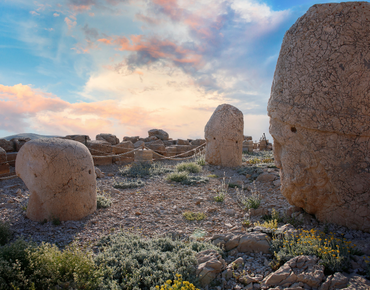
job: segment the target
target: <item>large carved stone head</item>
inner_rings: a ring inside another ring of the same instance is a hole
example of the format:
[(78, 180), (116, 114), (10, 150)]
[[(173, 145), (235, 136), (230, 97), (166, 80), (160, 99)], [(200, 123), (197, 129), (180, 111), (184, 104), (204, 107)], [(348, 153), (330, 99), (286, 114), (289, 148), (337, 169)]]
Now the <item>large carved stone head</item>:
[(322, 221), (335, 223), (370, 232), (370, 49), (370, 2), (347, 2), (316, 5), (312, 6), (285, 34), (274, 76), (268, 108), (270, 119), (270, 133), (274, 140), (274, 152), (277, 165), (281, 170), (282, 193), (290, 203), (301, 207)]

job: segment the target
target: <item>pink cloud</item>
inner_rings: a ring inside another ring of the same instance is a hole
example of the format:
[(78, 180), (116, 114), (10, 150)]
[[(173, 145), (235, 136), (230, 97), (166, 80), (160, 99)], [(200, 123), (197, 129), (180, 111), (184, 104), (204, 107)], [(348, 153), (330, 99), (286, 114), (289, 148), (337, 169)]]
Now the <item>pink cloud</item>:
[(158, 115), (141, 107), (127, 107), (114, 100), (107, 100), (88, 103), (84, 102), (76, 103), (69, 103), (49, 93), (42, 92), (27, 85), (17, 84), (19, 85), (9, 86), (0, 85), (0, 114), (2, 117), (0, 120), (0, 127), (11, 132), (23, 132), (29, 128), (42, 132), (62, 135), (82, 133), (94, 136), (95, 135), (102, 132), (114, 132), (114, 125), (124, 125), (125, 129), (129, 127), (140, 129), (154, 127), (161, 124), (158, 120)]
[(145, 40), (142, 35), (131, 35), (129, 40), (126, 36), (97, 39), (98, 41), (108, 45), (114, 45), (118, 46), (118, 50), (124, 51), (128, 51), (145, 52), (150, 55), (154, 59), (167, 59), (179, 63), (186, 63), (190, 64), (194, 66), (200, 66), (202, 63), (202, 55), (192, 50), (188, 49), (169, 40), (161, 40), (153, 37), (149, 40)]
[(77, 23), (76, 21), (73, 21), (67, 17), (65, 17), (64, 21), (65, 21), (68, 27), (68, 29), (70, 29), (74, 27)]

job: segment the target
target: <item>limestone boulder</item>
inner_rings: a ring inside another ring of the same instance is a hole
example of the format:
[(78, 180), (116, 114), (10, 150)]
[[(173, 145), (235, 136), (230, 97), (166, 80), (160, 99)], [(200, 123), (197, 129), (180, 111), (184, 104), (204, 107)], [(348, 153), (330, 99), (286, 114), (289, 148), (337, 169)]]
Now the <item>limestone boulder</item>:
[(13, 144), (14, 151), (18, 152), (23, 145), (27, 142), (31, 140), (30, 138), (13, 138), (10, 140)]
[(230, 167), (234, 167), (241, 166), (242, 162), (242, 153), (244, 136), (243, 135), (244, 124), (243, 117), (243, 113), (235, 107), (227, 104), (222, 104), (217, 107), (207, 124), (205, 128), (205, 136), (206, 142), (205, 159), (209, 164)]
[(164, 140), (168, 140), (169, 138), (169, 134), (163, 130), (161, 129), (152, 129), (148, 131), (149, 138), (150, 136), (154, 136), (158, 138), (159, 139)]
[(92, 213), (96, 210), (97, 203), (96, 198), (96, 186), (95, 171), (91, 154), (87, 148), (79, 142), (69, 140), (54, 138), (31, 140), (24, 145), (18, 153), (16, 161), (16, 173), (23, 181), (29, 190), (30, 194), (27, 210), (27, 217), (35, 221), (50, 220), (54, 218), (58, 218), (62, 221), (71, 220), (78, 220)]
[(89, 141), (91, 140), (89, 136), (87, 135), (68, 135), (63, 138), (67, 139), (77, 141), (86, 145), (88, 140)]
[[(134, 144), (130, 141), (124, 141), (116, 145), (112, 146), (112, 150), (113, 154), (121, 154), (129, 152), (135, 149)], [(128, 157), (134, 158), (134, 152), (130, 153), (127, 154), (123, 156)]]
[(306, 256), (302, 255), (291, 259), (275, 272), (274, 272), (269, 275), (263, 280), (262, 287), (271, 288), (275, 286), (279, 286), (285, 289), (296, 283), (302, 283), (303, 289), (317, 289), (325, 278), (324, 271), (324, 266), (318, 264), (319, 257), (311, 256)]
[(120, 143), (118, 137), (117, 139), (116, 135), (109, 134), (105, 133), (101, 133), (96, 136), (96, 140), (106, 141), (107, 142), (111, 144), (111, 145), (115, 145), (119, 143)]
[(112, 147), (111, 143), (101, 140), (90, 140), (92, 141), (87, 141), (86, 145), (92, 155), (102, 156), (103, 155), (111, 155), (113, 150)]
[(123, 141), (131, 141), (133, 144), (137, 142), (140, 138), (139, 136), (134, 136), (130, 137), (128, 136), (124, 136), (123, 139)]
[(199, 146), (204, 144), (205, 142), (206, 144), (206, 140), (204, 139), (196, 139), (191, 141), (191, 145)]
[(270, 133), (274, 140), (275, 163), (281, 170), (281, 191), (291, 204), (304, 209), (307, 213), (315, 215), (320, 221), (342, 225), (355, 229), (370, 232), (370, 91), (369, 87), (370, 71), (370, 35), (369, 30), (370, 2), (344, 2), (342, 3), (318, 4), (311, 7), (285, 34), (276, 67), (268, 107), (268, 113), (270, 117)]
[(203, 287), (211, 283), (216, 277), (220, 273), (226, 268), (226, 264), (221, 255), (214, 250), (204, 250), (206, 251), (199, 252), (196, 257), (197, 257), (198, 265), (196, 270), (196, 274), (198, 277), (200, 282)]
[(0, 175), (9, 173), (9, 165), (7, 161), (7, 154), (5, 150), (4, 149), (0, 147)]
[(5, 139), (0, 139), (0, 147), (2, 148), (7, 152), (12, 152), (14, 151), (14, 147), (12, 142)]
[(177, 145), (190, 145), (190, 142), (188, 140), (182, 139), (177, 139), (176, 144)]

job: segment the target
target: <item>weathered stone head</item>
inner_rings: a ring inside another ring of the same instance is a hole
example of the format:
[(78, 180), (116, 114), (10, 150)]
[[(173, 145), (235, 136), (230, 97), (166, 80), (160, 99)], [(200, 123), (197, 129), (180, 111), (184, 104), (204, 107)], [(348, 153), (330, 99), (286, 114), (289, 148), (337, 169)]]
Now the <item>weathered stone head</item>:
[(242, 156), (243, 142), (244, 138), (243, 133), (244, 128), (243, 113), (233, 105), (223, 104), (218, 106), (212, 115), (205, 128), (206, 149), (205, 158), (206, 162), (214, 165), (218, 165), (228, 167), (234, 167), (242, 165)]
[(322, 221), (335, 223), (355, 229), (370, 231), (370, 49), (370, 2), (347, 2), (313, 5), (285, 34), (274, 76), (268, 108), (270, 119), (270, 132), (274, 140), (274, 152), (277, 165), (281, 170), (281, 191), (291, 204), (301, 207)]
[(92, 156), (86, 146), (76, 141), (53, 138), (28, 141), (20, 150), (16, 160), (16, 173), (24, 182), (31, 193), (27, 208), (27, 217), (36, 221), (50, 220), (54, 218), (58, 218), (62, 221), (69, 220), (78, 220), (92, 213), (96, 210), (97, 203), (96, 198), (96, 184), (95, 173)]

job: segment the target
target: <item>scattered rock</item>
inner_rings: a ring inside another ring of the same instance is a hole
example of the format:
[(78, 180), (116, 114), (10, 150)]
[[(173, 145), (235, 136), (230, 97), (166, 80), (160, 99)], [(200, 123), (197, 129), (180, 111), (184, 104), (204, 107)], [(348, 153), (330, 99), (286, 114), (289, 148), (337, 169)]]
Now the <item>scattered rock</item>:
[(114, 145), (119, 144), (119, 140), (115, 135), (111, 134), (103, 133), (101, 133), (96, 136), (96, 140), (106, 141), (112, 145)]
[(222, 258), (220, 254), (219, 254), (214, 250), (207, 250), (200, 252), (196, 255), (198, 262), (196, 273), (199, 279), (202, 286), (205, 286), (209, 284), (216, 278), (217, 274), (221, 273), (226, 267), (226, 263)]
[(154, 136), (158, 138), (159, 139), (164, 140), (168, 140), (169, 138), (169, 134), (163, 130), (161, 129), (152, 129), (148, 131), (148, 135), (150, 136)]

